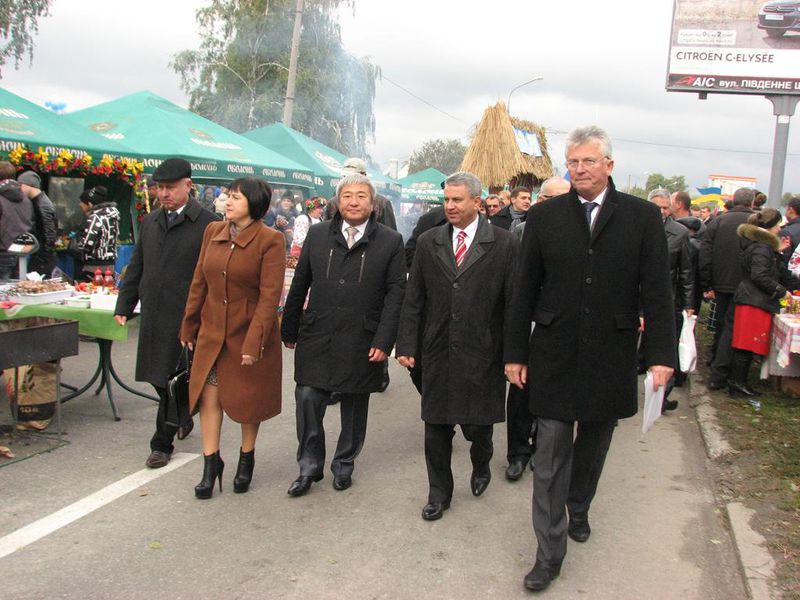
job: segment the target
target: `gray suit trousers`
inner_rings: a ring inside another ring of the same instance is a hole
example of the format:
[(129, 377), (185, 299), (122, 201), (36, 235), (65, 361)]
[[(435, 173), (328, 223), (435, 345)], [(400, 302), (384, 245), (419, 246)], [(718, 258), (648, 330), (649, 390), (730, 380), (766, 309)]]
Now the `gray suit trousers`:
[(577, 422), (577, 436), (574, 435), (575, 422), (567, 422), (551, 419), (537, 418), (537, 442), (535, 454), (532, 513), (534, 529), (538, 545), (536, 559), (548, 565), (560, 566), (566, 553), (567, 537), (567, 509), (570, 518), (587, 519), (589, 507), (594, 496), (617, 421), (591, 421)]

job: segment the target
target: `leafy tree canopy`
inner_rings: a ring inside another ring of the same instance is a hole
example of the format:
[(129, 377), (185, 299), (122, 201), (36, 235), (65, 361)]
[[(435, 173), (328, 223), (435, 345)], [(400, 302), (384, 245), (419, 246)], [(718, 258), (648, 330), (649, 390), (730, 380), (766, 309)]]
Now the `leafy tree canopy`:
[[(212, 0), (208, 6), (197, 11), (201, 42), (199, 50), (186, 50), (175, 56), (172, 65), (182, 79), (182, 87), (190, 98), (190, 109), (239, 133), (281, 120), (286, 87), (296, 0)], [(366, 142), (374, 135), (375, 123), (373, 108), (376, 79), (380, 77), (380, 69), (367, 58), (356, 58), (346, 52), (342, 45), (339, 25), (331, 15), (336, 6), (352, 4), (351, 0), (306, 0), (302, 19), (303, 27), (300, 44), (292, 126), (303, 133), (348, 155), (366, 157)]]
[(409, 175), (432, 167), (446, 174), (450, 174), (458, 171), (467, 149), (465, 145), (458, 139), (434, 139), (426, 142), (412, 153), (409, 163)]
[(646, 190), (651, 191), (654, 189), (663, 188), (668, 190), (671, 192), (686, 191), (687, 187), (684, 176), (680, 176), (674, 175), (670, 177), (667, 177), (659, 173), (651, 173), (648, 177), (646, 184)]
[(38, 19), (48, 15), (52, 0), (0, 0), (0, 69), (13, 59), (15, 69), (17, 69), (25, 56), (32, 62), (35, 44), (33, 38), (38, 32)]

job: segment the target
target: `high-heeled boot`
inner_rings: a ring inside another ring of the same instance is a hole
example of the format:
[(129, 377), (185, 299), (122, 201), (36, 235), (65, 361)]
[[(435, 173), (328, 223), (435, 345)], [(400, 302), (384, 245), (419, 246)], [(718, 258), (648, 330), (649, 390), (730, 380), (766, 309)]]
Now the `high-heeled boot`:
[(199, 484), (195, 485), (195, 496), (199, 499), (206, 499), (211, 498), (216, 480), (219, 479), (220, 493), (222, 490), (222, 483), (221, 481), (224, 468), (224, 463), (221, 458), (219, 451), (210, 455), (204, 455), (204, 468), (202, 478)]
[(247, 452), (243, 452), (240, 447), (240, 454), (236, 473), (233, 484), (233, 489), (235, 493), (244, 493), (248, 491), (251, 482), (254, 465), (254, 450)]
[(742, 396), (752, 397), (761, 395), (748, 385), (748, 376), (752, 359), (752, 352), (739, 349), (734, 349), (731, 359), (730, 379), (728, 381), (729, 393), (731, 397)]

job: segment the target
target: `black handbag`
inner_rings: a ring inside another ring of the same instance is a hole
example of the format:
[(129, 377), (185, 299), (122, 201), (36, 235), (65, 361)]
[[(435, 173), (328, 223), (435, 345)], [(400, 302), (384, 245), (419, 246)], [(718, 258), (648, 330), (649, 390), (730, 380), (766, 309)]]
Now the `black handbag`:
[(167, 426), (179, 427), (183, 425), (190, 419), (189, 406), (189, 383), (192, 359), (187, 345), (182, 350), (176, 370), (167, 380), (167, 400), (165, 414), (165, 422)]

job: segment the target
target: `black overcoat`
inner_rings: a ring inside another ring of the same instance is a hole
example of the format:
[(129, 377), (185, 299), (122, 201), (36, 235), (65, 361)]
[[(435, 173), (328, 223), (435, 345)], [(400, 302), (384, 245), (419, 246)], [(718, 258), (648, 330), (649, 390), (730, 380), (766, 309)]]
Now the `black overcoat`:
[(409, 278), (395, 355), (421, 358), (423, 363), (422, 400), (422, 419), (428, 423), (487, 425), (504, 421), (505, 382), (503, 363), (503, 343), (518, 245), (516, 238), (509, 232), (492, 225), (481, 215), (478, 229), (461, 268), (456, 268), (452, 239), (452, 226), (447, 224), (426, 232), (419, 237), (416, 254)]
[(800, 281), (787, 269), (785, 257), (779, 252), (780, 239), (770, 232), (755, 225), (745, 223), (738, 226), (737, 232), (742, 240), (742, 261), (743, 277), (734, 296), (734, 303), (744, 305), (751, 305), (773, 314), (780, 312), (780, 300), (785, 296), (788, 289), (795, 289), (800, 285)]
[[(294, 378), (297, 383), (329, 391), (349, 393), (370, 393), (382, 389), (383, 367), (380, 362), (368, 362), (369, 348), (375, 347), (389, 354), (395, 342), (406, 280), (402, 236), (371, 218), (361, 239), (349, 250), (342, 232), (342, 219), (338, 212), (331, 221), (315, 224), (309, 229), (286, 301), (281, 330), (283, 343), (296, 343)], [(303, 311), (303, 304), (310, 288), (307, 310)]]
[[(645, 364), (675, 367), (676, 347), (667, 247), (659, 208), (641, 199), (617, 192), (609, 177), (609, 187), (591, 234), (577, 193), (572, 189), (569, 193), (532, 206), (528, 214), (515, 281), (512, 320), (517, 326), (510, 330), (505, 362), (528, 364), (531, 411), (536, 416), (567, 421), (611, 420), (633, 416), (637, 411), (637, 342), (640, 310), (645, 320)], [(529, 337), (529, 323), (536, 322)]]
[(166, 212), (161, 208), (149, 214), (142, 223), (134, 250), (119, 292), (115, 314), (130, 317), (137, 303), (141, 300), (141, 318), (135, 380), (148, 382), (157, 387), (166, 387), (167, 378), (174, 372), (180, 354), (179, 331), (190, 286), (202, 244), (204, 230), (209, 223), (219, 220), (218, 216), (203, 209), (196, 200), (190, 198), (184, 209), (172, 224), (168, 224)]

